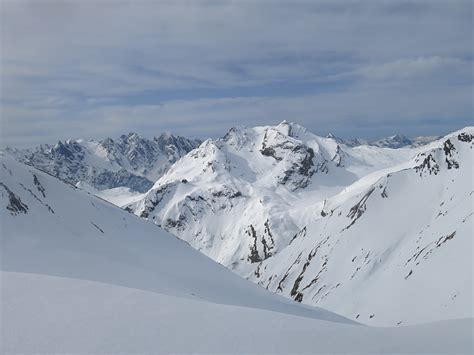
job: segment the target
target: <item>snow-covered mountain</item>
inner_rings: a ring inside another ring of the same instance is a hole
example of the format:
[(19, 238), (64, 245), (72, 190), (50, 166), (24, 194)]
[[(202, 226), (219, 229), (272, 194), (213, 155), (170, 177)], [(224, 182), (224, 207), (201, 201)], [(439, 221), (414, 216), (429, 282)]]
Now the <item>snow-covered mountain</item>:
[(333, 313), (299, 304), (271, 293), (238, 277), (156, 226), (30, 166), (24, 165), (2, 154), (0, 167), (1, 275), (1, 332), (0, 353), (266, 353), (407, 353), (420, 352), (469, 353), (472, 349), (472, 321), (459, 320), (414, 327), (386, 328), (363, 327)]
[[(50, 284), (55, 288), (71, 284), (73, 288), (78, 287), (88, 293), (95, 284), (63, 282), (61, 278), (85, 280), (114, 285), (121, 295), (126, 287), (162, 295), (159, 303), (171, 308), (176, 303), (196, 307), (207, 302), (269, 311), (351, 324), (347, 319), (325, 311), (309, 307), (300, 308), (295, 303), (270, 293), (237, 276), (194, 250), (178, 239), (152, 224), (147, 222), (71, 185), (64, 183), (45, 173), (17, 162), (7, 156), (1, 155), (0, 209), (1, 225), (1, 251), (2, 289), (2, 309), (7, 312), (2, 314), (2, 323), (10, 326), (2, 332), (2, 343), (6, 341), (7, 350), (16, 345), (22, 349), (23, 344), (15, 344), (15, 340), (21, 341), (21, 335), (26, 328), (31, 329), (12, 312), (12, 308), (40, 327), (43, 320), (32, 317), (39, 310), (25, 315), (17, 308), (21, 301), (36, 302), (38, 301), (23, 294), (24, 288), (42, 291)], [(55, 313), (49, 316), (49, 321), (64, 325), (74, 319), (64, 319)], [(68, 302), (56, 294), (53, 298), (66, 306)], [(24, 276), (30, 273), (46, 275), (51, 277)], [(165, 315), (170, 322), (174, 312)], [(31, 336), (44, 334), (44, 330)], [(55, 309), (48, 301), (47, 307)], [(22, 329), (17, 335), (14, 329)]]
[(350, 147), (354, 147), (362, 145), (368, 145), (369, 143), (367, 140), (359, 138), (344, 139), (344, 138), (339, 137), (332, 133), (326, 134), (326, 138), (330, 138), (334, 140), (339, 144), (343, 144)]
[[(314, 135), (301, 126), (284, 121), (276, 126), (231, 128), (222, 138), (207, 140), (192, 151), (192, 144), (180, 151), (181, 157), (164, 172), (160, 171), (156, 183), (145, 193), (134, 192), (123, 186), (101, 191), (82, 179), (78, 186), (164, 228), (206, 255), (244, 277), (272, 291), (308, 305), (319, 305), (363, 323), (382, 325), (412, 324), (449, 318), (472, 317), (467, 301), (473, 295), (469, 288), (472, 273), (461, 272), (470, 266), (468, 253), (472, 234), (472, 142), (473, 128), (467, 128), (430, 143), (434, 137), (416, 139), (424, 142), (395, 149), (367, 144), (346, 144), (335, 136), (321, 137)], [(449, 280), (440, 289), (434, 275), (442, 275)], [(84, 160), (73, 155), (68, 163), (68, 167)], [(130, 168), (130, 163), (122, 164), (132, 171), (158, 171), (152, 169)], [(44, 156), (44, 166), (55, 166), (48, 161), (52, 156)], [(86, 144), (82, 142), (68, 142), (70, 146)], [(387, 298), (395, 305), (387, 308)], [(467, 277), (448, 277), (447, 273)]]
[(397, 149), (405, 147), (420, 147), (442, 138), (441, 136), (418, 136), (411, 139), (403, 135), (397, 134), (374, 141), (370, 142), (364, 139), (358, 138), (345, 139), (337, 136), (330, 132), (325, 138), (330, 138), (334, 140), (338, 143), (351, 147), (355, 147), (363, 145), (370, 145), (385, 148)]
[(387, 137), (381, 139), (370, 143), (371, 145), (380, 147), (385, 148), (389, 148), (396, 149), (412, 145), (412, 141), (407, 137), (403, 135), (396, 134), (391, 136)]
[[(410, 265), (398, 268), (420, 244), (451, 235), (455, 229), (459, 235), (473, 235), (470, 222), (463, 227), (456, 225), (472, 212), (470, 200), (462, 200), (472, 191), (472, 154), (470, 137), (473, 129), (468, 129), (426, 146), (394, 149), (367, 145), (352, 147), (339, 143), (334, 139), (315, 136), (300, 126), (283, 122), (276, 127), (233, 128), (221, 139), (207, 141), (174, 164), (145, 195), (127, 206), (129, 210), (165, 228), (205, 254), (239, 274), (271, 290), (308, 304), (321, 304), (354, 319), (373, 324), (393, 325), (472, 315), (472, 311), (466, 310), (466, 298), (470, 295), (459, 279), (447, 284), (446, 288), (420, 307), (418, 313), (405, 306), (405, 312), (399, 312), (380, 299), (378, 307), (369, 296), (369, 290), (375, 295), (389, 289), (393, 294), (406, 291), (407, 298), (400, 297), (400, 308), (420, 288), (418, 303), (435, 289), (433, 274), (451, 254), (448, 248), (436, 248), (440, 256), (433, 258), (433, 267), (420, 268), (416, 277)], [(442, 204), (447, 208), (450, 198), (463, 203), (449, 215), (453, 218), (451, 225), (432, 216), (433, 210)], [(329, 266), (323, 265), (330, 252), (347, 234), (354, 245), (336, 250), (333, 263), (340, 265), (334, 272), (322, 272)], [(365, 203), (377, 186), (386, 180), (391, 182), (383, 194), (385, 203), (369, 209)], [(460, 169), (445, 168), (441, 154), (451, 141)], [(461, 253), (462, 257), (449, 268), (450, 272), (461, 273), (469, 258)], [(454, 197), (440, 194), (452, 181), (459, 181)], [(419, 176), (424, 157), (433, 157), (437, 162), (429, 160), (422, 165), (432, 170), (431, 177)], [(347, 201), (341, 202), (337, 216), (329, 216), (342, 197), (346, 196)], [(402, 283), (394, 282), (391, 289), (384, 284), (393, 277), (401, 277)], [(348, 298), (358, 287), (362, 290), (352, 302)], [(371, 222), (351, 225), (360, 218)], [(364, 264), (371, 277), (361, 273)], [(329, 233), (322, 228), (331, 220)], [(320, 248), (325, 251), (323, 256), (316, 252)], [(400, 201), (410, 202), (407, 209)], [(455, 247), (466, 249), (465, 243)], [(383, 229), (391, 225), (390, 233)]]
[(365, 177), (317, 207), (320, 215), (301, 229), (281, 252), (259, 264), (251, 278), (268, 289), (301, 302), (335, 310), (346, 316), (365, 323), (381, 325), (410, 324), (450, 318), (472, 317), (473, 283), (473, 227), (474, 203), (473, 168), (474, 129), (470, 128), (452, 134), (433, 144), (405, 164)]
[(308, 205), (332, 196), (367, 174), (408, 160), (415, 152), (410, 149), (393, 150), (369, 146), (350, 147), (339, 144), (334, 139), (315, 136), (299, 125), (283, 122), (277, 126), (246, 128), (232, 128), (223, 138), (207, 141), (174, 164), (143, 197), (127, 206), (129, 210), (160, 225), (212, 258), (243, 275), (254, 273), (256, 263), (266, 259), (288, 245), (290, 239), (318, 213), (313, 209), (307, 209)]
[(52, 145), (44, 145), (31, 149), (17, 149), (7, 148), (7, 152), (15, 156), (18, 160), (48, 172), (70, 183), (79, 184), (84, 188), (93, 191), (98, 191), (116, 188), (127, 188), (136, 192), (144, 192), (151, 188), (154, 182), (177, 160), (200, 144), (199, 140), (192, 140), (166, 133), (151, 140), (142, 137), (135, 133), (122, 136), (115, 140), (108, 138), (100, 141), (90, 140), (69, 140)]

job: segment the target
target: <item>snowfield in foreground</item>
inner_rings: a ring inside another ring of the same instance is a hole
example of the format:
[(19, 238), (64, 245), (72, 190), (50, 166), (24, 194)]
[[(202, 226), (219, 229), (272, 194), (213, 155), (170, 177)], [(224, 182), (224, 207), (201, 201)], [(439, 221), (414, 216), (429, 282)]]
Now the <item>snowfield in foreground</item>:
[(161, 353), (166, 352), (191, 353), (342, 353), (472, 353), (472, 319), (454, 320), (411, 327), (377, 328), (362, 326), (328, 311), (299, 304), (271, 293), (235, 275), (156, 226), (44, 173), (2, 155), (0, 167), (1, 221), (1, 353), (104, 353)]
[(3, 272), (2, 277), (4, 290), (2, 295), (4, 324), (3, 336), (4, 344), (2, 352), (79, 353), (248, 353), (292, 354), (297, 353), (379, 353), (453, 354), (468, 353), (472, 350), (471, 341), (473, 322), (468, 319), (442, 322), (411, 327), (387, 328), (377, 328), (330, 322), (255, 308), (226, 305), (90, 281), (31, 274)]

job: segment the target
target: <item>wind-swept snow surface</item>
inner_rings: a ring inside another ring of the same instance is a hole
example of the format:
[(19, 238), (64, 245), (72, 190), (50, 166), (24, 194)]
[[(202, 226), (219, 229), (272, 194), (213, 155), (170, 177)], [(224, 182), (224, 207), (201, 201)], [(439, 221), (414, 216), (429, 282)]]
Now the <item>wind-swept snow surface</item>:
[(0, 192), (1, 200), (1, 349), (1, 353), (161, 353), (165, 352), (192, 353), (330, 353), (345, 352), (402, 353), (471, 353), (472, 320), (458, 320), (413, 327), (387, 328), (373, 328), (356, 325), (346, 319), (326, 311), (301, 305), (273, 294), (238, 277), (154, 225), (44, 173), (2, 155)]
[(386, 328), (376, 328), (324, 321), (250, 307), (242, 307), (203, 301), (196, 298), (175, 297), (165, 294), (84, 280), (20, 273), (2, 272), (3, 334), (2, 352), (7, 353), (178, 353), (287, 354), (304, 353), (308, 354), (363, 353), (469, 354), (472, 350), (471, 340), (473, 325), (470, 319), (442, 322), (412, 327)]
[(160, 228), (118, 208), (111, 204), (35, 169), (2, 155), (1, 166), (2, 176), (0, 186), (1, 199), (2, 253), (1, 266), (4, 271), (36, 273), (96, 281), (176, 296), (241, 306), (265, 308), (326, 319), (345, 321), (343, 317), (315, 308), (301, 308), (293, 302), (273, 294), (241, 278), (194, 250), (185, 243)]

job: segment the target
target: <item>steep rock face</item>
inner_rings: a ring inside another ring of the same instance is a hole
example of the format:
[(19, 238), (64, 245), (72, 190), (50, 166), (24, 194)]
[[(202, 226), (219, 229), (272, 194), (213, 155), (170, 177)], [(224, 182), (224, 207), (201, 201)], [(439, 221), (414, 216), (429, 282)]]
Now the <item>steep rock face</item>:
[(308, 186), (314, 173), (318, 171), (317, 169), (322, 165), (321, 171), (325, 172), (327, 168), (327, 162), (325, 159), (315, 167), (313, 160), (315, 156), (313, 149), (294, 139), (292, 139), (290, 126), (285, 123), (281, 125), (285, 133), (281, 133), (279, 129), (267, 129), (264, 134), (260, 152), (263, 156), (271, 157), (281, 165), (285, 165), (283, 171), (277, 177), (278, 184), (287, 185), (292, 191)]
[(364, 178), (337, 195), (314, 207), (321, 211), (320, 215), (297, 233), (286, 248), (261, 263), (258, 274), (249, 274), (251, 279), (270, 290), (290, 297), (297, 301), (330, 309), (336, 309), (344, 315), (362, 322), (377, 325), (398, 325), (432, 321), (447, 318), (472, 317), (472, 260), (474, 191), (472, 182), (474, 142), (473, 129), (469, 128), (450, 135), (419, 153), (409, 162), (375, 179), (371, 177)]
[(168, 134), (164, 134), (151, 140), (141, 137), (135, 133), (121, 136), (117, 141), (110, 138), (99, 141), (70, 140), (63, 142), (59, 141), (56, 145), (42, 145), (36, 148), (23, 150), (7, 149), (7, 151), (21, 161), (45, 171), (73, 184), (84, 182), (99, 190), (121, 187), (127, 187), (134, 191), (145, 192), (153, 186), (153, 182), (161, 176), (174, 162), (197, 146), (200, 142)]
[(284, 121), (278, 125), (252, 128), (236, 127), (229, 130), (222, 138), (215, 140), (209, 139), (174, 164), (141, 199), (125, 207), (139, 216), (149, 219), (191, 244), (195, 248), (242, 275), (259, 275), (259, 264), (277, 254), (305, 224), (320, 211), (306, 209), (307, 205), (316, 203), (340, 191), (349, 184), (368, 172), (396, 163), (405, 156), (415, 155), (415, 151), (408, 150), (398, 152), (397, 158), (392, 151), (369, 146), (353, 148), (337, 143), (332, 139), (315, 136), (301, 126)]

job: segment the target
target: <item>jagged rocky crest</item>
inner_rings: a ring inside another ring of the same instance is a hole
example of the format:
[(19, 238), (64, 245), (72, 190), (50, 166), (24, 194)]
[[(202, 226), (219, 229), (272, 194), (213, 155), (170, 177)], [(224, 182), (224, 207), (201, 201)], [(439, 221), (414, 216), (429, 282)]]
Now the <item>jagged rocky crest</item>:
[(142, 137), (135, 133), (121, 136), (115, 140), (108, 138), (100, 141), (68, 140), (64, 142), (60, 141), (54, 145), (42, 145), (36, 148), (19, 150), (7, 148), (7, 152), (13, 155), (20, 161), (38, 168), (73, 184), (84, 182), (99, 190), (121, 187), (127, 187), (135, 191), (144, 192), (150, 189), (155, 181), (177, 160), (200, 144), (199, 140), (191, 140), (169, 134), (163, 134), (151, 140)]

